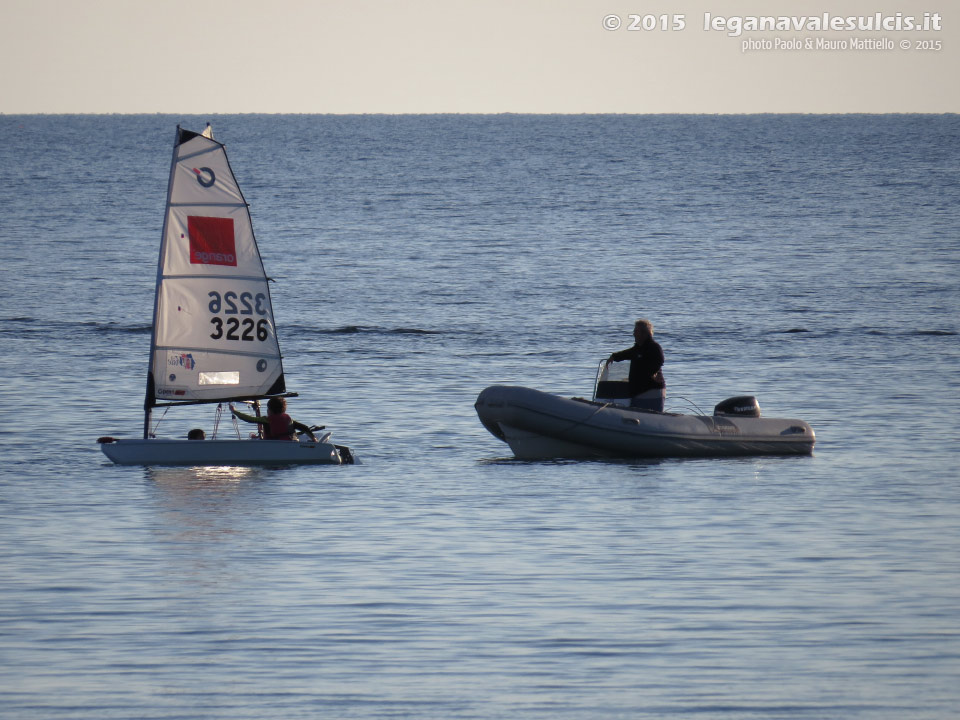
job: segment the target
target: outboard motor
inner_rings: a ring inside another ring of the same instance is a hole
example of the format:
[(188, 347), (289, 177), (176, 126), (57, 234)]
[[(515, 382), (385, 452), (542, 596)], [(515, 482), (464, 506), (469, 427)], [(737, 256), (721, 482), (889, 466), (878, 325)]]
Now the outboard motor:
[(714, 409), (714, 415), (725, 415), (757, 418), (761, 416), (761, 409), (755, 396), (737, 396), (725, 400), (716, 405)]

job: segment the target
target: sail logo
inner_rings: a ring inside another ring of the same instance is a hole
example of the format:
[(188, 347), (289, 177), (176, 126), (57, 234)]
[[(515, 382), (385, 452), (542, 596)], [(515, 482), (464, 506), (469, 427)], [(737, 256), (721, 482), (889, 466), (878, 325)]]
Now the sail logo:
[(196, 363), (191, 353), (181, 353), (179, 354), (173, 354), (168, 356), (167, 362), (169, 366), (181, 367), (187, 370), (194, 370)]
[(192, 171), (196, 174), (198, 183), (205, 188), (209, 188), (215, 183), (216, 179), (214, 171), (208, 167), (203, 167), (201, 168), (192, 168)]
[(234, 224), (232, 218), (188, 216), (187, 220), (189, 241), (189, 248), (190, 264), (237, 266), (237, 261), (235, 243)]

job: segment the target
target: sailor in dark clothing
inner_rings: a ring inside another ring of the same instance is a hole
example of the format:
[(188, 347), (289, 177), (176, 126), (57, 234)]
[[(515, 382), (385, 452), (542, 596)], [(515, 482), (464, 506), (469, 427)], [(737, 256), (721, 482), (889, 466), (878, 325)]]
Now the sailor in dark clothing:
[(621, 351), (612, 353), (607, 362), (630, 360), (629, 382), (632, 395), (631, 406), (654, 410), (662, 412), (664, 407), (666, 383), (661, 370), (665, 358), (661, 347), (653, 338), (653, 326), (649, 320), (641, 319), (635, 323), (634, 330), (635, 346)]

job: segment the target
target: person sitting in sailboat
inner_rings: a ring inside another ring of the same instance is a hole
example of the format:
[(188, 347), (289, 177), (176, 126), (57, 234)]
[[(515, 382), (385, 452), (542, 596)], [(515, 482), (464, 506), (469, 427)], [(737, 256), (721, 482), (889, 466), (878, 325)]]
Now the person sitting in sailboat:
[(640, 319), (635, 322), (634, 331), (635, 345), (630, 348), (611, 354), (606, 363), (630, 360), (629, 381), (631, 396), (631, 406), (662, 412), (664, 407), (666, 383), (661, 369), (664, 362), (664, 354), (662, 348), (653, 338), (653, 325), (649, 320)]
[(307, 434), (311, 441), (316, 442), (317, 440), (310, 427), (291, 418), (286, 411), (286, 400), (281, 397), (271, 397), (267, 403), (267, 416), (254, 416), (239, 412), (230, 404), (230, 410), (234, 416), (244, 421), (264, 426), (264, 439), (285, 440), (293, 441), (297, 439), (297, 431)]

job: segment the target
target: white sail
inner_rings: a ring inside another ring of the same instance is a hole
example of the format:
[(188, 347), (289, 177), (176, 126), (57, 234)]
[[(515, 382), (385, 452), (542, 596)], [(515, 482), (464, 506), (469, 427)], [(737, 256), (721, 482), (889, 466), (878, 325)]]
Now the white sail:
[(173, 156), (158, 269), (151, 354), (146, 401), (146, 410), (160, 402), (212, 402), (277, 394), (285, 391), (282, 365), (267, 280), (255, 239), (248, 208), (231, 170), (223, 145), (213, 139), (209, 129), (203, 135), (179, 129)]

